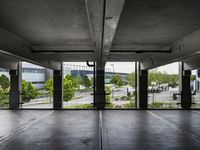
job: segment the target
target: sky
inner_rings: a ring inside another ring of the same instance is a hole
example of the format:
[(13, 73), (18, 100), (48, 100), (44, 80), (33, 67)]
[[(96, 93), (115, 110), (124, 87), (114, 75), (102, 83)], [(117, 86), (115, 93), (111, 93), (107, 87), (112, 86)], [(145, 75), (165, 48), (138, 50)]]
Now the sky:
[[(111, 72), (112, 71), (113, 71), (114, 68), (114, 72), (120, 72), (129, 73), (133, 72), (135, 67), (135, 63), (133, 62), (107, 62), (106, 64), (106, 68), (109, 68)], [(86, 62), (64, 62), (67, 64), (71, 64), (82, 65), (86, 65)]]
[[(112, 65), (111, 64), (115, 65), (114, 66), (114, 71), (117, 72), (121, 72), (130, 73), (134, 71), (135, 67), (135, 63), (133, 62), (109, 62), (105, 65), (108, 67), (111, 67), (112, 69)], [(174, 63), (163, 66), (155, 68), (157, 70), (163, 72), (165, 71), (166, 72), (169, 74), (178, 74), (178, 63), (176, 63), (178, 62)]]
[(164, 71), (168, 73), (169, 74), (178, 74), (178, 69), (179, 71), (178, 66), (179, 65), (178, 62), (174, 62), (176, 63), (173, 63), (159, 67), (155, 68), (158, 70), (162, 72), (164, 72)]
[(112, 72), (114, 68), (114, 72), (120, 72), (129, 73), (134, 72), (135, 67), (135, 63), (133, 62), (107, 62), (106, 64), (106, 68), (110, 68)]

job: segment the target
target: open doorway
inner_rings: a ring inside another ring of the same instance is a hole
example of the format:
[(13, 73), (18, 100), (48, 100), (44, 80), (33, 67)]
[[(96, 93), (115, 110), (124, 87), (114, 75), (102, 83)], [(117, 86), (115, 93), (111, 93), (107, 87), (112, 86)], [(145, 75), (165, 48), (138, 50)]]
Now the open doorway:
[(22, 62), (22, 79), (21, 106), (23, 108), (32, 108), (30, 109), (39, 108), (53, 108), (53, 71), (49, 69), (36, 65), (26, 62)]
[(191, 89), (192, 99), (192, 108), (197, 109), (199, 109), (200, 107), (200, 69), (194, 69), (196, 70), (192, 70), (192, 72), (190, 80)]
[(0, 108), (8, 108), (9, 106), (9, 95), (10, 79), (9, 70), (4, 68), (0, 68)]
[(176, 62), (149, 70), (148, 75), (148, 107), (154, 109), (173, 109), (180, 108), (180, 106), (178, 104), (180, 103), (179, 88), (179, 81), (178, 62)]
[(64, 109), (77, 108), (83, 109), (86, 108), (93, 108), (94, 104), (93, 94), (94, 92), (94, 84), (93, 86), (94, 80), (94, 67), (88, 66), (86, 62), (64, 62), (63, 65), (63, 107)]
[(110, 108), (127, 109), (135, 108), (135, 63), (133, 62), (107, 62), (105, 68), (105, 82), (106, 100), (106, 104), (107, 102), (106, 108)]

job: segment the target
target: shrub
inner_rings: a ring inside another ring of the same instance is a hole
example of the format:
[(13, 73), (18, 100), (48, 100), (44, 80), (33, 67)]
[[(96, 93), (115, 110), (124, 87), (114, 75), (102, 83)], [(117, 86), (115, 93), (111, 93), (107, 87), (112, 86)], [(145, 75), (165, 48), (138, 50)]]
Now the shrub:
[(133, 101), (129, 101), (128, 103), (123, 106), (126, 108), (135, 108), (135, 103)]
[(112, 100), (112, 87), (110, 86), (105, 86), (106, 98), (106, 102), (108, 103), (107, 106), (108, 107), (110, 108), (113, 107)]
[(177, 100), (177, 93), (173, 93), (173, 98), (172, 96), (173, 100)]
[(4, 89), (0, 86), (0, 107), (8, 107), (9, 101), (9, 96), (8, 91), (9, 93), (9, 88), (5, 89), (7, 90), (2, 90)]
[(75, 78), (70, 74), (68, 74), (64, 79), (64, 93), (63, 97), (64, 101), (70, 101), (73, 97), (74, 96), (77, 89), (77, 83)]
[(125, 96), (121, 96), (121, 98), (119, 99), (125, 100), (128, 98)]
[(32, 99), (34, 99), (42, 93), (30, 82), (28, 82), (24, 80), (22, 82), (22, 101), (24, 102), (28, 102)]

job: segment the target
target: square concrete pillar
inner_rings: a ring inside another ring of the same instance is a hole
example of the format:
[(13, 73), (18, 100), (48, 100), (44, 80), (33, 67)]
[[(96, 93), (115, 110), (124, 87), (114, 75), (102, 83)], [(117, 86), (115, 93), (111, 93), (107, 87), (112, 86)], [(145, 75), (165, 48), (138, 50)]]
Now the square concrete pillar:
[(138, 64), (137, 67), (137, 85), (136, 89), (137, 95), (137, 100), (136, 105), (137, 103), (137, 108), (143, 109), (147, 109), (148, 107), (148, 70), (141, 70), (140, 68), (140, 64)]
[(12, 109), (18, 109), (20, 105), (21, 97), (21, 88), (22, 72), (22, 66), (21, 61), (18, 65), (18, 70), (11, 70), (9, 71), (10, 77), (10, 86), (9, 101), (9, 108)]
[(95, 103), (95, 105), (97, 109), (104, 109), (106, 105), (106, 99), (105, 94), (106, 96), (105, 89), (105, 80), (104, 82), (105, 75), (105, 71), (103, 70), (97, 70), (96, 75), (96, 85), (95, 100), (96, 105)]
[(62, 70), (54, 70), (53, 73), (53, 82), (54, 82), (53, 86), (54, 84), (53, 89), (54, 87), (53, 92), (53, 108), (56, 109), (62, 109), (63, 97), (63, 81)]
[(191, 71), (189, 70), (184, 70), (184, 63), (180, 63), (179, 66), (179, 71), (180, 79), (179, 88), (181, 99), (181, 107), (184, 109), (190, 109), (192, 104), (192, 98), (190, 84)]

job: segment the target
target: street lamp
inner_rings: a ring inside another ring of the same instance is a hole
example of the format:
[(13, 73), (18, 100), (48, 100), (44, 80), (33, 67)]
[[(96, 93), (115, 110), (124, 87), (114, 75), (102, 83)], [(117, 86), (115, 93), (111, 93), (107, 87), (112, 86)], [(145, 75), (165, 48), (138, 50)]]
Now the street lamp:
[(113, 68), (113, 74), (114, 72), (114, 64), (111, 64), (111, 65)]
[(152, 95), (153, 93), (152, 101), (154, 104), (154, 98), (155, 98), (154, 94), (155, 90), (154, 88), (156, 84), (156, 82), (151, 82), (152, 88)]

